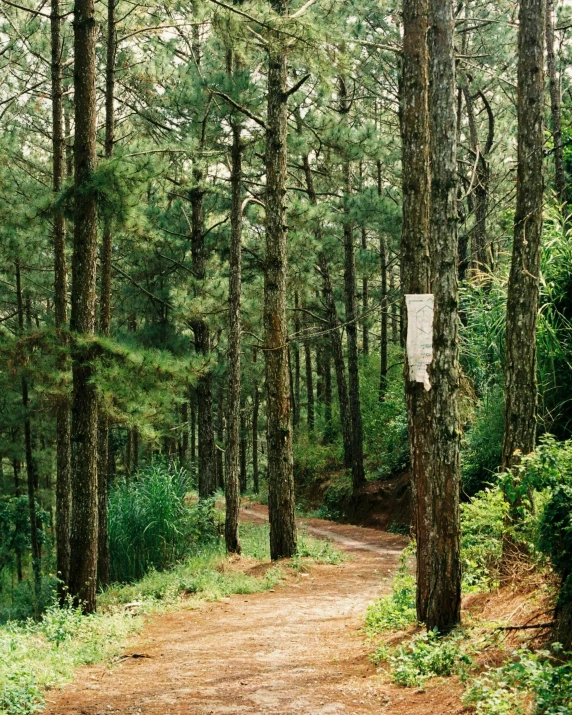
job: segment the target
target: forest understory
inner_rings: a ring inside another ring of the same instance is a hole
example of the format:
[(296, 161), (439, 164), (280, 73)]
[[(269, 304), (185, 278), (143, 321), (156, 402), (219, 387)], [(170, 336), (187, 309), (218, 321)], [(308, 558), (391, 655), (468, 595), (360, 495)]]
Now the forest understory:
[[(457, 714), (474, 712), (474, 708), (463, 702), (467, 689), (457, 673), (446, 678), (434, 675), (410, 688), (391, 682), (390, 670), (372, 661), (371, 654), (383, 643), (394, 648), (421, 633), (413, 626), (371, 639), (364, 628), (364, 614), (369, 605), (389, 593), (407, 538), (374, 530), (305, 517), (299, 524), (302, 531), (321, 539), (330, 539), (335, 548), (343, 551), (344, 559), (338, 564), (306, 563), (296, 571), (284, 566), (285, 575), (271, 590), (250, 596), (234, 595), (196, 609), (183, 602), (168, 613), (146, 616), (140, 632), (129, 639), (122, 653), (109, 663), (80, 669), (71, 685), (47, 692), (45, 715), (196, 715), (224, 713), (310, 715), (391, 713), (397, 715)], [(518, 586), (465, 596), (463, 610), (469, 640), (478, 654), (473, 665), (476, 674), (488, 667), (500, 666), (512, 650), (541, 644), (545, 638), (526, 632), (502, 632), (502, 627), (516, 619), (529, 625), (539, 623), (551, 600), (536, 583)], [(260, 574), (272, 566), (268, 560), (254, 564), (247, 558), (233, 557), (220, 568)], [(266, 519), (266, 508), (253, 502), (242, 511), (242, 520), (259, 522)]]

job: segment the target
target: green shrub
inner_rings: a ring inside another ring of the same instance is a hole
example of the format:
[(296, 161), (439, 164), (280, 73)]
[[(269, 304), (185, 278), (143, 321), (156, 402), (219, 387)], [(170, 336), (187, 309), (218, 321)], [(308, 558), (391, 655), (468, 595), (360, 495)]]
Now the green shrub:
[(109, 499), (109, 522), (110, 568), (112, 580), (123, 582), (136, 580), (152, 569), (161, 570), (171, 566), (189, 554), (192, 549), (206, 541), (218, 538), (219, 530), (219, 518), (214, 507), (214, 500), (205, 500), (195, 504), (189, 504), (186, 499), (189, 488), (188, 476), (184, 470), (159, 464), (151, 465), (140, 472), (128, 482), (122, 481), (112, 488)]
[(360, 392), (364, 437), (364, 446), (369, 473), (373, 478), (382, 479), (390, 477), (406, 468), (409, 462), (409, 451), (403, 381), (403, 352), (398, 346), (390, 345), (388, 359), (391, 368), (387, 377), (387, 388), (382, 402), (379, 398), (380, 366), (378, 356), (371, 356), (362, 360), (360, 372)]
[(498, 668), (490, 669), (484, 674), (472, 680), (465, 696), (465, 703), (475, 706), (476, 715), (570, 715), (572, 711), (572, 662), (558, 663), (547, 650), (534, 653), (526, 648), (515, 653), (513, 657)]
[(502, 538), (508, 506), (500, 487), (479, 492), (469, 502), (461, 504), (461, 555), (463, 570), (463, 588), (464, 592), (487, 590), (494, 586), (498, 575), (498, 569), (502, 553)]
[(471, 424), (464, 434), (462, 442), (462, 490), (468, 497), (472, 497), (478, 492), (496, 483), (496, 473), (501, 462), (502, 445), (504, 421), (504, 400), (501, 386), (495, 386), (486, 391), (484, 396), (476, 406)]
[(377, 600), (366, 611), (365, 625), (366, 632), (370, 637), (390, 630), (401, 630), (416, 622), (416, 608), (415, 601), (416, 591), (415, 580), (408, 567), (407, 560), (410, 552), (406, 549), (400, 558), (400, 566), (392, 585), (392, 593)]
[(416, 636), (409, 642), (399, 646), (392, 651), (386, 648), (379, 652), (378, 661), (385, 660), (390, 664), (392, 681), (401, 686), (422, 688), (428, 679), (437, 676), (449, 676), (458, 674), (464, 677), (473, 663), (466, 651), (464, 642), (466, 638), (460, 633), (454, 633), (446, 637), (440, 637), (436, 630), (422, 633)]

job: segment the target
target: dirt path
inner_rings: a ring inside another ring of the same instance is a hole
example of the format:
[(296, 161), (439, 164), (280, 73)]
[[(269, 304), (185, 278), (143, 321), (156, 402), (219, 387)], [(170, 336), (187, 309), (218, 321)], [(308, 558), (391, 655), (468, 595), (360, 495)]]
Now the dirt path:
[[(78, 681), (59, 692), (51, 693), (45, 715), (202, 715), (213, 714), (334, 715), (460, 713), (458, 698), (434, 689), (422, 694), (382, 684), (367, 656), (367, 648), (359, 629), (367, 605), (389, 588), (389, 579), (405, 543), (404, 538), (373, 530), (312, 519), (302, 521), (308, 532), (331, 539), (352, 557), (338, 566), (315, 565), (308, 574), (293, 575), (272, 591), (247, 596), (239, 595), (194, 611), (185, 610), (152, 618), (142, 634), (131, 643), (127, 653), (146, 654), (146, 658), (129, 658), (110, 669), (101, 666), (82, 669)], [(251, 520), (264, 518), (263, 507), (249, 507), (244, 516)]]

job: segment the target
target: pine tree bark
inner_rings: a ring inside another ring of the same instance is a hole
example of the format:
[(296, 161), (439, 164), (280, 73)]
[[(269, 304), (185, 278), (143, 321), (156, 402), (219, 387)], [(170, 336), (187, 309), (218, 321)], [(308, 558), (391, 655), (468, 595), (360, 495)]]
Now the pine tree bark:
[[(277, 32), (270, 32), (268, 48), (267, 122), (265, 155), (266, 175), (266, 247), (264, 279), (264, 304), (265, 356), (267, 400), (268, 500), (270, 528), (270, 550), (272, 560), (292, 556), (296, 549), (295, 497), (294, 492), (290, 393), (289, 386), (287, 321), (286, 315), (287, 239), (284, 200), (286, 192), (287, 149), (287, 51), (282, 35)], [(288, 0), (272, 0), (272, 7), (280, 15), (287, 14)]]
[[(508, 286), (506, 317), (505, 400), (502, 469), (507, 472), (518, 463), (520, 456), (533, 451), (536, 440), (537, 400), (537, 346), (536, 331), (538, 306), (541, 238), (543, 221), (542, 208), (544, 186), (543, 169), (543, 154), (544, 132), (543, 122), (544, 78), (545, 0), (524, 0), (520, 3), (517, 76), (518, 142), (517, 191), (512, 260)], [(503, 560), (506, 561), (515, 545), (509, 536), (503, 543)], [(519, 517), (517, 503), (511, 506), (509, 521), (517, 521)]]
[(224, 418), (225, 400), (225, 394), (224, 387), (221, 383), (218, 390), (216, 435), (217, 439), (216, 454), (217, 467), (216, 484), (216, 489), (224, 490), (225, 478), (225, 470), (224, 466), (225, 460), (224, 440), (225, 428)]
[(324, 377), (324, 425), (323, 444), (331, 444), (333, 437), (332, 414), (332, 385), (331, 362), (329, 351), (324, 350), (324, 365), (323, 369)]
[(427, 467), (427, 480), (420, 507), (423, 511), (417, 536), (418, 550), (418, 616), (428, 629), (447, 633), (459, 623), (461, 599), (460, 520), (459, 498), (460, 494), (460, 430), (458, 406), (459, 374), (458, 351), (457, 205), (456, 116), (456, 97), (453, 0), (429, 0), (429, 109), (431, 180), (430, 209), (430, 244), (432, 287), (434, 298), (433, 339), (433, 358), (429, 371), (432, 388), (429, 394), (431, 402), (430, 423), (430, 458)]
[[(343, 228), (345, 261), (344, 266), (345, 310), (348, 359), (348, 380), (351, 423), (352, 445), (352, 481), (354, 493), (360, 489), (365, 482), (365, 475), (363, 459), (363, 430), (360, 400), (358, 347), (356, 271), (353, 230), (350, 220), (346, 215)], [(351, 190), (351, 171), (349, 161), (345, 161), (343, 169), (344, 175), (344, 186), (347, 201)], [(345, 84), (341, 79), (341, 96), (343, 105), (347, 102)]]
[(567, 207), (566, 176), (564, 166), (561, 109), (561, 92), (556, 63), (554, 28), (554, 0), (546, 0), (546, 35), (547, 65), (549, 82), (552, 132), (554, 147), (555, 186), (564, 217), (566, 217)]
[[(384, 235), (381, 232), (379, 237), (380, 245), (381, 283), (381, 299), (380, 303), (381, 307), (380, 334), (380, 369), (379, 400), (384, 401), (387, 388), (388, 354), (388, 327), (389, 311), (388, 288), (388, 259), (387, 242)], [(381, 199), (382, 191), (381, 161), (377, 160), (377, 195)]]
[(180, 464), (186, 469), (188, 465), (189, 449), (189, 405), (186, 400), (181, 407), (181, 417), (183, 424), (183, 432), (181, 438), (181, 453)]
[[(362, 278), (362, 309), (363, 313), (362, 322), (362, 351), (365, 356), (369, 355), (369, 319), (368, 315), (369, 303), (369, 291), (368, 278), (365, 274)], [(363, 251), (367, 251), (367, 234), (365, 226), (361, 228), (361, 247)]]
[[(74, 16), (74, 78), (75, 112), (74, 176), (76, 197), (74, 219), (74, 239), (72, 263), (72, 286), (70, 330), (77, 336), (88, 337), (94, 333), (95, 325), (97, 243), (97, 214), (96, 195), (90, 185), (96, 165), (96, 92), (95, 77), (96, 55), (96, 25), (93, 0), (76, 0)], [(72, 469), (72, 514), (70, 540), (71, 544), (69, 590), (75, 601), (87, 613), (95, 611), (98, 540), (97, 421), (97, 396), (92, 380), (91, 350), (75, 342), (72, 352), (73, 395), (71, 421)]]
[[(65, 595), (65, 587), (69, 579), (70, 549), (71, 485), (70, 409), (67, 399), (61, 397), (56, 408), (56, 555), (59, 599), (63, 602)], [(60, 0), (52, 0), (50, 21), (51, 31), (52, 131), (52, 184), (54, 195), (60, 192), (65, 176), (66, 166), (63, 106), (62, 47), (61, 28), (62, 24)], [(55, 326), (60, 336), (60, 342), (65, 342), (62, 332), (67, 326), (67, 284), (66, 233), (65, 217), (61, 211), (55, 211), (53, 219), (54, 247), (54, 308)], [(57, 369), (63, 372), (69, 368), (69, 361), (63, 356), (58, 358)]]
[(240, 420), (239, 459), (239, 476), (240, 492), (244, 494), (247, 490), (247, 453), (248, 449), (247, 428), (246, 401), (242, 400), (240, 408)]
[(196, 394), (195, 390), (191, 389), (189, 395), (190, 425), (190, 457), (191, 469), (195, 472), (196, 466)]
[[(429, 143), (428, 74), (429, 63), (427, 38), (429, 5), (428, 0), (403, 0), (403, 50), (401, 110), (402, 156), (402, 200), (401, 279), (404, 295), (431, 293), (429, 250), (429, 207), (430, 185)], [(422, 384), (410, 380), (406, 353), (405, 357), (404, 374), (411, 466), (411, 479), (414, 510), (413, 521), (417, 538), (423, 539), (424, 506), (427, 498), (428, 468), (431, 446), (431, 436), (428, 428), (430, 416), (430, 396)], [(424, 581), (420, 554), (417, 560), (417, 614), (421, 621), (426, 614), (425, 584), (420, 590), (419, 583)], [(423, 559), (427, 560), (427, 554), (423, 552)]]
[(307, 411), (307, 428), (309, 433), (313, 433), (315, 425), (315, 409), (314, 396), (313, 373), (311, 350), (311, 347), (306, 337), (304, 341), (305, 375), (306, 379)]
[(226, 477), (225, 492), (226, 509), (225, 528), (225, 541), (227, 553), (241, 553), (238, 531), (240, 501), (239, 484), (239, 450), (241, 371), (240, 353), (241, 345), (241, 317), (240, 313), (242, 248), (241, 244), (242, 230), (242, 152), (240, 127), (233, 124), (233, 141), (231, 157), (232, 164), (231, 177), (231, 212), (230, 216), (231, 226), (229, 268), (229, 316), (227, 362), (228, 366), (227, 411)]
[(380, 402), (384, 400), (387, 389), (388, 356), (388, 317), (389, 309), (388, 292), (387, 269), (387, 258), (386, 241), (385, 236), (380, 235), (380, 251), (381, 273), (381, 294), (380, 347), (380, 369), (379, 398)]
[(301, 329), (300, 316), (299, 310), (300, 306), (299, 297), (297, 291), (294, 295), (295, 312), (294, 323), (294, 331), (296, 339), (291, 342), (294, 355), (293, 395), (292, 404), (293, 426), (296, 430), (299, 424), (300, 420), (301, 371), (300, 356), (300, 349), (299, 345)]
[[(39, 616), (39, 604), (41, 596), (41, 550), (39, 538), (40, 523), (38, 519), (36, 505), (37, 474), (32, 444), (31, 424), (28, 381), (26, 375), (22, 373), (21, 382), (22, 405), (24, 409), (24, 435), (26, 462), (28, 503), (30, 530), (30, 539), (32, 568), (34, 579), (34, 592), (35, 596), (34, 605), (35, 617)], [(18, 318), (19, 332), (21, 336), (24, 332), (24, 311), (20, 264), (17, 260), (16, 265), (16, 283)]]
[(467, 113), (471, 146), (476, 162), (476, 183), (473, 197), (475, 221), (471, 234), (471, 259), (472, 269), (474, 273), (491, 270), (492, 266), (492, 253), (487, 236), (487, 227), (489, 184), (490, 171), (489, 167), (488, 156), (494, 141), (494, 119), (491, 108), (481, 91), (478, 95), (483, 99), (489, 120), (489, 129), (486, 144), (482, 148), (479, 139), (472, 94), (471, 96), (470, 87), (464, 86), (463, 91)]
[[(258, 452), (259, 448), (258, 444), (259, 440), (258, 433), (258, 428), (260, 404), (260, 391), (256, 382), (254, 386), (253, 401), (252, 424), (252, 460), (253, 482), (253, 489), (255, 494), (259, 494), (259, 471)], [(256, 363), (257, 354), (256, 349), (253, 352), (253, 363)]]
[[(216, 463), (213, 421), (212, 376), (210, 370), (199, 377), (196, 388), (197, 402), (198, 446), (198, 479), (199, 497), (202, 499), (210, 497), (216, 491)], [(198, 169), (194, 173), (194, 178), (197, 184), (190, 192), (192, 233), (191, 237), (193, 273), (197, 281), (201, 282), (206, 280), (206, 250), (204, 238), (204, 214), (203, 205), (204, 191), (200, 184), (202, 180), (202, 173)], [(195, 338), (195, 349), (198, 355), (203, 356), (207, 361), (210, 351), (210, 329), (206, 320), (199, 318), (191, 322)]]
[[(101, 587), (110, 584), (108, 530), (108, 514), (109, 460), (109, 418), (104, 412), (100, 410), (98, 417), (98, 582)], [(116, 25), (115, 14), (116, 0), (108, 0), (107, 7), (106, 85), (105, 90), (105, 155), (107, 159), (112, 156), (115, 139), (115, 114), (114, 109), (116, 42)], [(104, 337), (109, 337), (111, 324), (112, 257), (113, 238), (111, 216), (105, 215), (103, 225), (103, 233), (101, 254), (100, 301), (100, 334)]]

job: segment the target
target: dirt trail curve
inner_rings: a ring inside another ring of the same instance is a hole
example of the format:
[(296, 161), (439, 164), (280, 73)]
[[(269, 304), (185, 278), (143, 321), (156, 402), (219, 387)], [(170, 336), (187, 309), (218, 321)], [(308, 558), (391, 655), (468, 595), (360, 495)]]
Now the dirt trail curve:
[[(351, 559), (338, 566), (313, 565), (309, 574), (290, 577), (273, 591), (245, 596), (241, 594), (198, 610), (185, 610), (151, 618), (142, 635), (132, 641), (126, 653), (146, 654), (145, 658), (127, 658), (111, 669), (100, 666), (82, 669), (76, 682), (58, 692), (49, 693), (46, 715), (216, 715), (220, 714), (319, 715), (364, 715), (384, 713), (415, 715), (460, 712), (457, 699), (436, 690), (421, 694), (382, 684), (367, 657), (367, 648), (359, 629), (366, 606), (389, 587), (389, 580), (381, 581), (394, 570), (405, 542), (402, 537), (363, 528), (310, 519), (302, 521), (308, 532), (329, 538), (351, 555)], [(250, 506), (243, 516), (250, 520), (265, 518), (264, 508)]]

